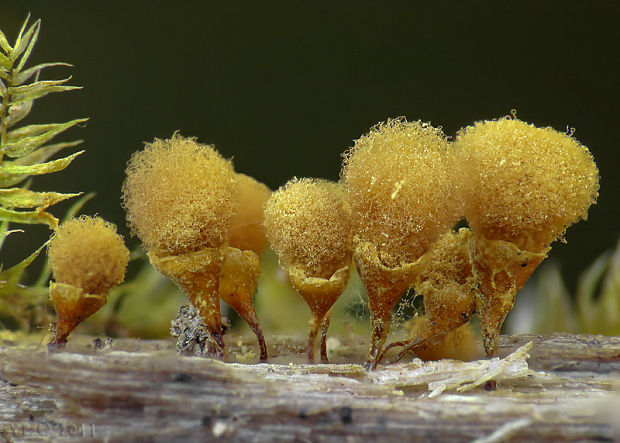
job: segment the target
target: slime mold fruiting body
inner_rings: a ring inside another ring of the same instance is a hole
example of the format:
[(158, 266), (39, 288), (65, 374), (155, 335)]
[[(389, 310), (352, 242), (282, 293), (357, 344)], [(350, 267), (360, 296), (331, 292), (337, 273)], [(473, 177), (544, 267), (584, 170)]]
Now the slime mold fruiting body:
[(503, 118), (497, 120), (480, 122), (459, 131), (455, 142), (464, 194), (464, 212), (471, 229), (469, 244), (474, 274), (480, 286), (476, 299), (476, 310), (481, 322), (485, 351), (491, 356), (495, 351), (498, 334), (504, 319), (513, 306), (516, 294), (547, 254), (553, 241), (561, 238), (568, 226), (587, 217), (587, 212), (598, 196), (598, 171), (589, 150), (572, 137), (549, 128), (538, 128), (517, 119)]
[(302, 179), (294, 179), (274, 193), (267, 203), (265, 210), (265, 224), (267, 235), (282, 264), (287, 270), (291, 283), (304, 299), (311, 310), (310, 330), (307, 349), (309, 362), (314, 361), (314, 343), (319, 327), (321, 330), (321, 360), (327, 363), (326, 337), (329, 324), (329, 311), (344, 290), (350, 275), (351, 259), (351, 236), (350, 213), (340, 185), (322, 180)]
[(55, 327), (55, 334), (51, 345), (64, 345), (68, 336), (77, 325), (101, 308), (106, 303), (109, 290), (123, 281), (129, 256), (129, 252), (125, 246), (123, 240), (116, 232), (116, 227), (100, 218), (84, 216), (64, 222), (57, 230), (48, 245), (48, 254), (51, 270), (56, 281), (50, 284), (50, 297), (58, 315), (58, 321)]
[(448, 157), (449, 145), (441, 130), (420, 122), (408, 122), (403, 119), (394, 119), (373, 127), (369, 133), (356, 140), (354, 147), (345, 154), (342, 176), (352, 211), (354, 238), (354, 258), (361, 278), (367, 290), (373, 330), (370, 349), (366, 359), (366, 369), (373, 369), (376, 365), (390, 327), (392, 307), (413, 283), (419, 270), (422, 257), (438, 236), (450, 229), (461, 216), (448, 170)]
[(271, 190), (267, 186), (244, 174), (236, 174), (237, 186), (236, 195), (239, 201), (228, 231), (228, 246), (225, 251), (219, 289), (219, 295), (228, 304), (246, 321), (257, 337), (260, 350), (260, 361), (266, 360), (268, 356), (264, 336), (254, 309), (252, 298), (256, 291), (257, 281), (260, 275), (260, 255), (268, 244), (263, 225), (263, 207), (271, 194)]
[(200, 145), (192, 139), (175, 134), (170, 140), (156, 140), (131, 157), (126, 173), (127, 177), (123, 187), (123, 198), (129, 224), (133, 232), (142, 240), (152, 264), (182, 289), (199, 312), (213, 340), (209, 350), (211, 355), (221, 358), (225, 356), (219, 304), (219, 286), (223, 263), (226, 255), (224, 248), (231, 219), (236, 210), (236, 179), (231, 162), (222, 158), (212, 146)]

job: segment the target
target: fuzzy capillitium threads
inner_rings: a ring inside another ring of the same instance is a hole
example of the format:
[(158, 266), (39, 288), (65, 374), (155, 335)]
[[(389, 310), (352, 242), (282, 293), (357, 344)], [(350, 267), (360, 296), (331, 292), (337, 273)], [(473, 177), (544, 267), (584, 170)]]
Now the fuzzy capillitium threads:
[(412, 284), (420, 268), (420, 260), (438, 236), (450, 229), (461, 216), (449, 170), (449, 144), (441, 130), (420, 122), (408, 122), (403, 119), (391, 119), (372, 128), (369, 133), (356, 140), (354, 147), (345, 153), (342, 175), (352, 213), (354, 240), (354, 258), (361, 278), (367, 290), (373, 330), (370, 349), (366, 359), (366, 369), (375, 367), (390, 327), (392, 308), (401, 296)]
[(476, 298), (476, 310), (481, 322), (485, 350), (489, 355), (494, 353), (500, 328), (506, 316), (513, 306), (516, 294), (547, 254), (553, 241), (561, 238), (568, 226), (587, 217), (588, 208), (597, 201), (599, 185), (598, 170), (588, 149), (571, 136), (548, 128), (539, 128), (515, 118), (507, 118), (480, 122), (459, 131), (455, 142), (464, 202), (465, 216), (471, 228), (470, 248), (474, 273), (481, 286)]
[(67, 337), (77, 325), (101, 308), (106, 303), (108, 291), (123, 281), (130, 251), (125, 247), (122, 237), (117, 234), (115, 226), (98, 217), (81, 216), (61, 224), (54, 234), (48, 246), (48, 258), (55, 282), (50, 283), (50, 297), (58, 316), (58, 321), (55, 327), (55, 334), (51, 345), (64, 345)]
[(127, 214), (127, 219), (132, 232), (142, 240), (152, 264), (182, 289), (199, 312), (212, 338), (209, 351), (210, 355), (223, 358), (225, 353), (219, 304), (219, 282), (225, 255), (222, 247), (225, 243), (231, 219), (236, 210), (236, 178), (231, 162), (223, 158), (213, 147), (199, 144), (193, 139), (176, 134), (169, 140), (157, 139), (143, 150), (133, 154), (128, 164), (123, 190), (123, 201)]
[(329, 311), (344, 290), (350, 275), (351, 261), (351, 228), (350, 211), (340, 184), (315, 179), (294, 179), (274, 193), (267, 203), (265, 209), (265, 226), (268, 237), (283, 266), (287, 270), (291, 283), (304, 299), (311, 310), (310, 330), (307, 348), (309, 362), (314, 361), (314, 343), (319, 327), (321, 330), (321, 361), (327, 362), (326, 336), (329, 325)]

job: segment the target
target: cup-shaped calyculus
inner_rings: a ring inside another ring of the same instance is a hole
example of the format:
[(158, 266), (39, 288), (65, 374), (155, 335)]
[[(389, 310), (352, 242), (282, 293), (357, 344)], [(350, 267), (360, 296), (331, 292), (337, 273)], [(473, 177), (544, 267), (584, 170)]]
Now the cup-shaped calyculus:
[(220, 297), (236, 311), (248, 324), (257, 337), (260, 350), (260, 358), (262, 362), (268, 357), (265, 339), (255, 312), (252, 298), (256, 291), (257, 281), (260, 275), (260, 265), (259, 256), (268, 244), (263, 224), (264, 212), (264, 206), (271, 194), (271, 190), (267, 186), (244, 174), (236, 174), (238, 206), (232, 218), (228, 234), (228, 246), (225, 251), (219, 291)]
[(449, 169), (449, 145), (442, 131), (425, 123), (394, 119), (377, 125), (355, 142), (354, 146), (345, 155), (342, 176), (352, 213), (354, 238), (354, 258), (367, 291), (373, 332), (366, 364), (367, 369), (374, 368), (390, 328), (392, 307), (410, 286), (418, 273), (420, 259), (437, 237), (446, 232), (458, 221), (461, 215)]
[(219, 305), (219, 281), (225, 253), (222, 249), (227, 237), (227, 232), (238, 201), (236, 197), (236, 179), (231, 162), (223, 158), (213, 147), (199, 144), (193, 139), (176, 134), (169, 140), (156, 140), (131, 157), (126, 172), (127, 176), (123, 188), (123, 200), (132, 233), (138, 236), (145, 246), (152, 264), (182, 289), (200, 313), (203, 320), (212, 337), (211, 355), (221, 357), (225, 356)]
[(54, 234), (48, 246), (49, 261), (55, 282), (50, 283), (50, 297), (57, 313), (58, 319), (52, 344), (59, 345), (66, 343), (66, 338), (77, 325), (101, 308), (106, 303), (109, 290), (123, 281), (130, 251), (125, 247), (122, 237), (117, 234), (115, 226), (98, 217), (81, 216), (62, 223)]
[(568, 226), (587, 217), (587, 212), (598, 196), (598, 170), (588, 149), (572, 137), (549, 128), (539, 128), (516, 119), (504, 118), (496, 120), (480, 122), (459, 131), (455, 143), (464, 194), (465, 214), (472, 231), (469, 243), (474, 273), (481, 287), (476, 302), (476, 310), (481, 322), (485, 350), (489, 355), (494, 353), (500, 328), (507, 314), (513, 306), (516, 293), (547, 254), (553, 241), (561, 239)]
[(314, 358), (314, 342), (318, 329), (321, 328), (321, 361), (327, 361), (326, 342), (326, 335), (329, 324), (329, 311), (337, 299), (343, 292), (350, 275), (351, 257), (351, 227), (350, 212), (340, 185), (323, 180), (309, 179), (294, 179), (274, 193), (268, 201), (265, 208), (265, 225), (267, 236), (281, 263), (288, 273), (291, 283), (308, 304), (312, 314), (308, 344), (308, 357), (311, 362)]

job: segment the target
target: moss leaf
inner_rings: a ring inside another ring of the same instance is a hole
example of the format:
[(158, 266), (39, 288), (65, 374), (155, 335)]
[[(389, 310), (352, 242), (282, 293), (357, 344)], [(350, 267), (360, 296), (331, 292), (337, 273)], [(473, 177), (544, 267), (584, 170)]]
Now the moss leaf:
[(13, 48), (9, 44), (7, 39), (3, 32), (0, 29), (0, 46), (3, 50), (4, 52), (8, 54), (8, 53), (12, 52)]
[(23, 273), (28, 266), (36, 259), (41, 252), (47, 245), (50, 241), (47, 241), (33, 253), (21, 262), (14, 266), (1, 272), (0, 273), (0, 279), (4, 284), (3, 286), (7, 287), (11, 287), (17, 285), (21, 280)]
[(47, 224), (51, 229), (56, 229), (58, 225), (58, 220), (51, 214), (44, 211), (34, 210), (36, 211), (16, 211), (3, 208), (0, 207), (0, 219), (12, 222), (27, 224)]
[(62, 85), (71, 79), (71, 76), (65, 79), (59, 80), (54, 80), (40, 81), (27, 85), (8, 88), (9, 92), (12, 96), (12, 103), (18, 103), (24, 101), (37, 99), (50, 93), (66, 91), (77, 89), (81, 89), (81, 87), (73, 86), (68, 86)]
[(544, 267), (540, 270), (534, 312), (534, 331), (541, 334), (549, 334), (555, 332), (574, 332), (576, 328), (576, 321), (570, 295), (564, 284), (559, 267), (555, 265), (550, 265)]
[[(17, 60), (23, 52), (29, 48), (32, 50), (31, 44), (32, 37), (36, 34), (37, 38), (40, 27), (41, 20), (37, 20), (24, 34), (24, 32), (28, 24), (30, 16), (28, 15), (21, 28), (17, 38), (14, 45), (14, 48), (11, 54), (11, 59), (13, 62)], [(23, 56), (29, 56), (29, 52), (28, 54)]]
[(20, 72), (23, 67), (28, 59), (37, 40), (39, 34), (41, 21), (37, 20), (29, 29), (24, 37), (20, 43), (16, 48), (13, 55), (15, 57), (19, 57), (19, 56), (23, 50), (22, 47), (25, 48), (25, 51), (19, 62), (18, 66), (16, 68), (16, 72)]
[(6, 174), (17, 174), (36, 175), (40, 175), (59, 171), (65, 169), (76, 157), (84, 152), (83, 150), (71, 155), (60, 159), (44, 163), (30, 165), (26, 166), (17, 164), (14, 162), (5, 162), (0, 165), (0, 187), (2, 187), (2, 182)]
[[(78, 140), (76, 141), (59, 143), (42, 147), (35, 151), (25, 156), (15, 160), (12, 164), (26, 166), (44, 162), (61, 150), (68, 147), (73, 147), (83, 143), (83, 140)], [(18, 173), (8, 174), (3, 174), (0, 170), (0, 188), (13, 186), (28, 178), (29, 174)]]
[[(8, 225), (10, 224), (6, 221), (2, 221), (1, 223), (0, 221), (0, 249), (2, 248), (5, 238), (9, 236), (11, 234), (19, 232), (24, 232), (24, 231), (20, 229), (14, 230), (8, 230)], [(1, 270), (1, 265), (0, 268)]]
[(30, 18), (30, 14), (29, 12), (24, 22), (21, 27), (14, 45), (10, 55), (14, 58), (11, 59), (15, 60), (19, 55), (18, 51), (22, 46), (20, 53), (25, 48), (25, 44), (22, 44), (22, 40), (24, 39), (24, 30), (25, 30)]
[(83, 143), (85, 140), (77, 140), (69, 142), (63, 142), (45, 146), (40, 148), (32, 153), (18, 159), (14, 161), (15, 164), (24, 165), (32, 165), (38, 163), (45, 162), (54, 155), (61, 150), (67, 148), (74, 147)]
[(44, 209), (66, 199), (81, 195), (81, 193), (76, 193), (68, 194), (52, 192), (37, 192), (26, 189), (16, 188), (10, 189), (0, 189), (0, 204), (2, 207), (11, 209), (18, 208), (37, 208)]
[(595, 301), (595, 296), (596, 290), (603, 276), (608, 268), (611, 254), (608, 252), (601, 256), (583, 272), (579, 279), (577, 288), (576, 301), (581, 322), (581, 329), (596, 333), (592, 331), (598, 330), (598, 325), (596, 324), (597, 316), (597, 305)]
[(11, 127), (28, 115), (32, 107), (32, 101), (24, 101), (10, 106), (8, 116), (6, 120), (6, 127), (9, 128)]
[(70, 128), (80, 123), (87, 121), (89, 119), (76, 119), (65, 123), (51, 124), (43, 124), (31, 125), (12, 131), (8, 132), (8, 142), (2, 148), (3, 153), (10, 157), (21, 157), (30, 153), (49, 141), (57, 135)]
[(604, 325), (604, 329), (601, 332), (606, 335), (616, 335), (620, 334), (620, 242), (610, 257), (607, 271), (600, 294), (599, 301), (599, 314), (598, 323)]
[(63, 66), (72, 67), (73, 65), (67, 63), (57, 62), (52, 63), (45, 63), (37, 65), (17, 74), (14, 79), (13, 86), (20, 86), (25, 82), (29, 80), (32, 75), (38, 74), (44, 69), (50, 67), (59, 66)]
[[(12, 64), (8, 57), (3, 54), (0, 53), (0, 67), (2, 68), (8, 73), (10, 70), (12, 66)], [(2, 76), (5, 78), (7, 77)]]

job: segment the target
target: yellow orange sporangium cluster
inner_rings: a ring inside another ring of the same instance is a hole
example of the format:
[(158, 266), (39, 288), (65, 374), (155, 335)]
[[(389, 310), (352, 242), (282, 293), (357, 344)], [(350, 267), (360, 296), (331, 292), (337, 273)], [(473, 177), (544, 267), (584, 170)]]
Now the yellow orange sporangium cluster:
[[(572, 137), (549, 128), (538, 128), (513, 118), (481, 122), (459, 131), (454, 143), (448, 143), (440, 130), (419, 122), (409, 123), (403, 120), (390, 120), (373, 128), (346, 153), (342, 175), (354, 219), (354, 258), (368, 294), (373, 330), (371, 345), (366, 361), (367, 370), (374, 368), (386, 350), (397, 345), (405, 347), (398, 359), (408, 350), (422, 349), (467, 323), (475, 312), (480, 318), (485, 350), (488, 355), (495, 354), (500, 327), (513, 306), (516, 294), (534, 270), (546, 256), (552, 242), (561, 237), (568, 226), (587, 216), (588, 209), (596, 200), (598, 193), (598, 171), (589, 151)], [(390, 321), (391, 307), (409, 287), (424, 296), (425, 315), (417, 324), (411, 338), (383, 347)], [(470, 226), (454, 232), (453, 225), (463, 217)]]
[[(123, 187), (123, 201), (131, 231), (142, 240), (152, 264), (184, 291), (201, 316), (210, 335), (209, 354), (222, 359), (225, 355), (219, 302), (220, 297), (230, 304), (251, 326), (258, 338), (262, 360), (267, 359), (267, 350), (253, 306), (251, 297), (256, 289), (256, 280), (260, 274), (260, 266), (257, 254), (265, 245), (260, 207), (269, 194), (269, 190), (251, 178), (235, 173), (232, 163), (222, 157), (212, 146), (202, 145), (191, 139), (176, 134), (169, 140), (156, 140), (132, 156), (129, 162)], [(249, 199), (258, 203), (239, 205)]]
[[(585, 217), (598, 195), (598, 171), (589, 150), (572, 137), (549, 128), (539, 128), (510, 117), (476, 123), (459, 131), (452, 143), (440, 129), (419, 121), (409, 122), (402, 118), (390, 119), (371, 128), (345, 153), (340, 183), (316, 179), (293, 179), (275, 192), (250, 177), (235, 172), (231, 162), (222, 158), (213, 148), (175, 134), (170, 140), (156, 140), (131, 158), (122, 193), (131, 231), (142, 240), (153, 265), (183, 289), (200, 313), (212, 337), (211, 356), (225, 356), (218, 299), (225, 300), (246, 319), (258, 337), (262, 360), (267, 358), (266, 344), (251, 302), (260, 270), (259, 255), (269, 240), (293, 286), (305, 300), (312, 313), (307, 349), (309, 361), (313, 361), (315, 336), (321, 330), (321, 361), (327, 362), (326, 338), (331, 308), (344, 289), (355, 265), (367, 292), (373, 333), (364, 367), (374, 369), (389, 348), (403, 347), (397, 359), (410, 350), (435, 357), (463, 340), (471, 350), (472, 336), (468, 323), (474, 314), (479, 315), (486, 354), (495, 354), (501, 324), (513, 306), (517, 292), (548, 253), (552, 242), (561, 239), (567, 227)], [(424, 297), (425, 314), (409, 324), (410, 337), (386, 346), (394, 305), (409, 288)]]

